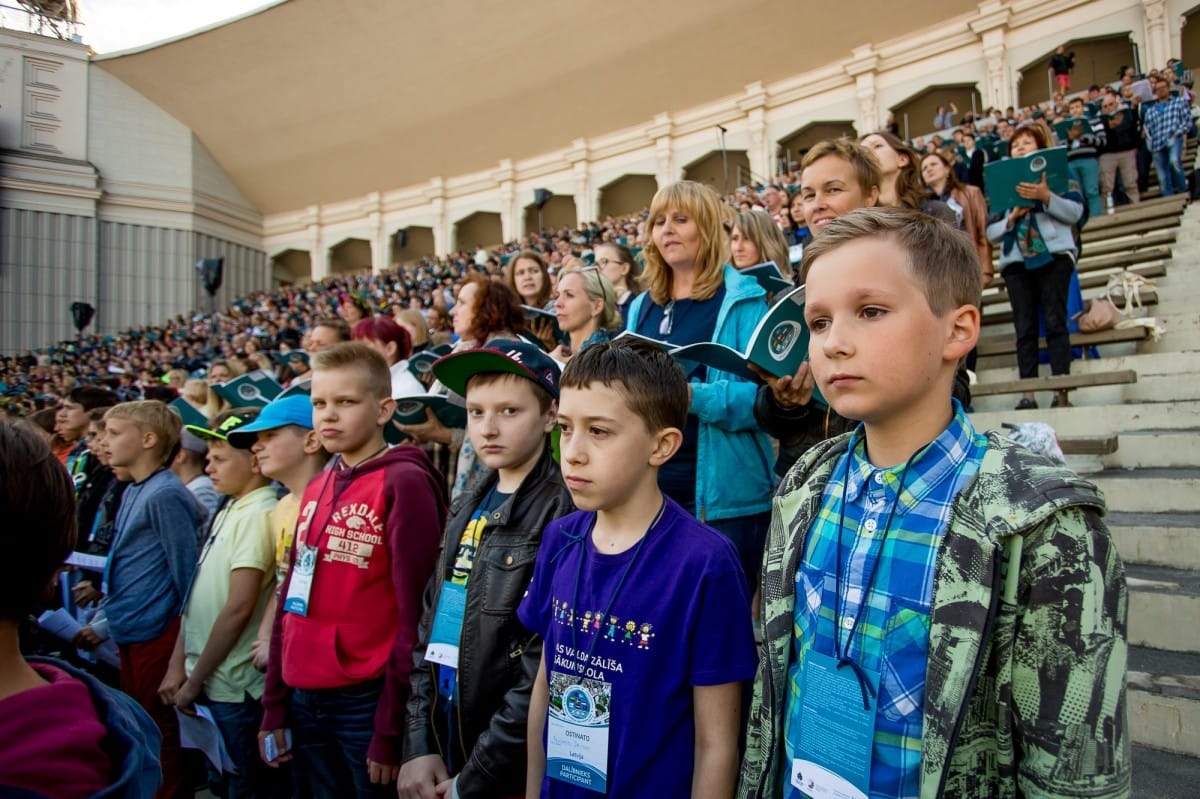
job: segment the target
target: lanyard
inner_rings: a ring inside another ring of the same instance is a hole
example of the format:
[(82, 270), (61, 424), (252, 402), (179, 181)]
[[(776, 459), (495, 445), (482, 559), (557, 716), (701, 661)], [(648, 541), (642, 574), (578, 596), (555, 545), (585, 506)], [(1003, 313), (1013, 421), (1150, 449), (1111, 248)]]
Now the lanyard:
[[(353, 479), (355, 469), (364, 464), (369, 462), (387, 449), (389, 445), (385, 445), (354, 466), (347, 467), (351, 474), (347, 476), (341, 489), (336, 488), (336, 474), (339, 468), (345, 464), (341, 456), (337, 455), (337, 461), (326, 469), (326, 477), (318, 494), (316, 507), (313, 512), (314, 519), (331, 482), (335, 482), (335, 488), (328, 513), (319, 527), (311, 523), (305, 533), (303, 545), (314, 550), (318, 549), (326, 533), (326, 529), (335, 512), (335, 507), (341, 494)], [(317, 530), (315, 543), (310, 543), (315, 527)]]
[[(625, 581), (637, 560), (647, 539), (664, 514), (666, 503), (665, 498), (658, 512), (648, 527), (646, 532), (637, 544), (632, 556), (622, 572), (602, 614), (601, 618), (606, 617), (610, 614), (619, 593)], [(588, 555), (588, 546), (597, 518), (593, 517), (592, 523), (582, 540), (583, 548), (577, 569), (572, 601), (572, 608), (578, 609), (578, 597), (584, 562)], [(586, 653), (587, 662), (590, 662), (596, 645), (601, 636), (595, 633)], [(571, 624), (572, 648), (578, 653), (576, 625)]]
[[(848, 629), (844, 648), (841, 642), (843, 591), (842, 571), (846, 497), (855, 443), (852, 439), (847, 455), (847, 460), (843, 478), (842, 494), (838, 526), (838, 538), (835, 565), (834, 630), (834, 646), (838, 669), (848, 665), (858, 678), (862, 692), (864, 710), (870, 710), (870, 699), (875, 698), (876, 692), (864, 669), (848, 656), (851, 645), (878, 572), (879, 563), (896, 509), (900, 502), (908, 469), (921, 451), (914, 453), (905, 464), (900, 474), (899, 484), (880, 537), (880, 557), (876, 558), (869, 574), (865, 574), (865, 585), (851, 625)], [(854, 551), (852, 546), (846, 557), (847, 561)]]

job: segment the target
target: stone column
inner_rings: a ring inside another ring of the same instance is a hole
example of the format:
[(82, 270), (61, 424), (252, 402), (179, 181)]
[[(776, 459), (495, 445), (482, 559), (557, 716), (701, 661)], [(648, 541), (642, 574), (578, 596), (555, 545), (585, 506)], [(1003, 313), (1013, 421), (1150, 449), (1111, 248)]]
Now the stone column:
[(310, 275), (313, 282), (317, 282), (329, 276), (331, 269), (331, 253), (329, 248), (325, 246), (321, 229), (319, 224), (310, 224), (307, 229), (309, 239), (310, 267)]
[(856, 130), (861, 137), (879, 129), (883, 121), (880, 117), (876, 87), (876, 74), (879, 58), (870, 44), (853, 49), (852, 58), (845, 66), (845, 70), (855, 81), (855, 92), (859, 107), (858, 116), (855, 122)]
[(1008, 65), (1007, 54), (1006, 33), (1011, 10), (997, 0), (981, 3), (979, 16), (969, 23), (972, 30), (979, 37), (986, 68), (985, 83), (981, 91), (984, 107), (993, 106), (1002, 110), (1011, 105), (1016, 105), (1015, 84)]
[(1147, 71), (1151, 68), (1162, 68), (1172, 55), (1170, 48), (1170, 39), (1167, 27), (1167, 3), (1163, 0), (1142, 0), (1145, 34), (1145, 50), (1142, 60), (1142, 71)]
[(430, 185), (426, 188), (425, 196), (430, 205), (432, 216), (431, 225), (433, 234), (435, 255), (439, 257), (444, 257), (450, 252), (453, 245), (450, 222), (447, 218), (445, 203), (445, 188), (444, 181), (440, 176), (430, 179)]
[(655, 120), (647, 132), (654, 143), (657, 164), (656, 175), (657, 186), (661, 188), (679, 180), (680, 176), (674, 159), (672, 130), (673, 126), (669, 114), (664, 113), (656, 116)]
[(759, 81), (745, 87), (745, 95), (738, 100), (739, 109), (745, 113), (749, 142), (748, 158), (750, 169), (755, 180), (769, 181), (776, 173), (774, 153), (774, 143), (769, 141), (766, 134), (766, 90)]
[(382, 214), (378, 211), (373, 211), (368, 216), (368, 228), (370, 235), (369, 239), (371, 247), (372, 261), (372, 274), (377, 275), (387, 270), (390, 265), (390, 237), (383, 224)]

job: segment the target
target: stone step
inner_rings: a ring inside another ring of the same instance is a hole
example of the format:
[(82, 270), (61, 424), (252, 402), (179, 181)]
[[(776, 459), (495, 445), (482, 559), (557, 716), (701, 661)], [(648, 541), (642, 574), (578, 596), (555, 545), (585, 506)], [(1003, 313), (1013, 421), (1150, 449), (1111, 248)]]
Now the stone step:
[(1145, 513), (1111, 512), (1104, 518), (1124, 562), (1128, 565), (1158, 566), (1186, 570), (1200, 571), (1200, 513)]
[(1200, 656), (1190, 653), (1171, 652), (1132, 644), (1129, 651), (1127, 687), (1131, 736), (1133, 743), (1180, 755), (1195, 757), (1200, 755)]
[(1200, 444), (1200, 429), (1184, 429), (1180, 430), (1132, 431), (1120, 434), (1117, 448), (1114, 452), (1100, 455), (1097, 460), (1105, 469), (1117, 469), (1187, 467), (1196, 465), (1199, 459), (1197, 449)]
[[(1137, 372), (1137, 382), (1128, 384), (1089, 387), (1086, 391), (1072, 392), (1071, 399), (1072, 404), (1092, 406), (1114, 404), (1200, 399), (1200, 350), (1142, 352), (1140, 343), (1108, 344), (1098, 347), (1102, 357), (1075, 359), (1071, 365), (1072, 376), (1127, 370)], [(1018, 372), (1014, 363), (1006, 363), (998, 358), (980, 358), (976, 371), (978, 384), (984, 387), (1017, 379)], [(984, 396), (986, 389), (973, 400), (976, 411), (1001, 411), (1014, 405), (1011, 399)], [(1048, 375), (1048, 366), (1041, 365), (1040, 376)], [(1048, 394), (1037, 398), (1045, 405), (1049, 400)]]
[(1061, 435), (1077, 436), (1114, 433), (1120, 435), (1130, 431), (1167, 429), (1171, 430), (1200, 428), (1200, 401), (1184, 400), (1155, 403), (1126, 404), (1091, 407), (1073, 407), (1052, 409), (1044, 405), (1038, 410), (1015, 412), (1009, 404), (993, 409), (984, 409), (976, 405), (976, 411), (970, 415), (973, 423), (978, 430), (1000, 430), (1004, 422), (1038, 421), (1048, 423)]
[(1125, 567), (1129, 598), (1128, 634), (1130, 646), (1141, 646), (1200, 657), (1200, 608), (1200, 571), (1127, 563)]
[(1200, 757), (1184, 755), (1135, 744), (1132, 750), (1132, 762), (1133, 770), (1131, 799), (1195, 799), (1196, 791), (1195, 786), (1200, 785)]
[(1088, 476), (1104, 491), (1109, 509), (1116, 511), (1156, 513), (1163, 512), (1200, 512), (1200, 468), (1163, 468), (1120, 470), (1106, 470)]

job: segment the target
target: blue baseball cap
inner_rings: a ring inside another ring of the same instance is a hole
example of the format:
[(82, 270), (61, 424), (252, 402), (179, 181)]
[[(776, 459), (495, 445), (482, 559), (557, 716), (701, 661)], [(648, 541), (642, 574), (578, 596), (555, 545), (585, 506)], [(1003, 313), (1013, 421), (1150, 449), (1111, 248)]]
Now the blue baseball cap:
[(264, 406), (254, 421), (238, 428), (227, 435), (227, 439), (235, 448), (250, 449), (256, 441), (258, 432), (276, 429), (284, 426), (293, 425), (309, 430), (313, 429), (313, 410), (310, 397), (304, 395), (290, 395), (275, 400)]

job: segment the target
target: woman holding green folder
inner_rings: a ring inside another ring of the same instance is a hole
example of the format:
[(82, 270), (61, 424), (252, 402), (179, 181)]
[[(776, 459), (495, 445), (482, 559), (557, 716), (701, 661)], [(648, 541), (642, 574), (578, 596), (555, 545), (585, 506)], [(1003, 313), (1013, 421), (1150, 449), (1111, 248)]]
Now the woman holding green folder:
[[(1077, 256), (1075, 240), (1076, 225), (1084, 213), (1083, 197), (1073, 190), (1061, 196), (1052, 192), (1044, 176), (1040, 183), (1017, 183), (1015, 194), (1029, 203), (1006, 209), (992, 209), (994, 214), (1003, 214), (988, 226), (988, 240), (1002, 244), (999, 265), (1013, 312), (1020, 379), (1036, 378), (1038, 370), (1039, 312), (1043, 320), (1052, 375), (1068, 375), (1071, 357), (1067, 307), (1070, 284)], [(1017, 159), (1051, 146), (1052, 137), (1044, 124), (1030, 123), (1019, 128), (1010, 142), (1011, 155)], [(1026, 391), (1016, 406), (1017, 410), (1038, 408), (1032, 391)], [(1050, 407), (1069, 405), (1064, 390), (1058, 390)]]

